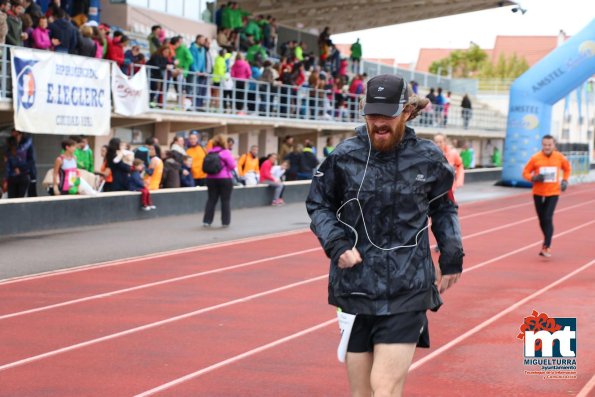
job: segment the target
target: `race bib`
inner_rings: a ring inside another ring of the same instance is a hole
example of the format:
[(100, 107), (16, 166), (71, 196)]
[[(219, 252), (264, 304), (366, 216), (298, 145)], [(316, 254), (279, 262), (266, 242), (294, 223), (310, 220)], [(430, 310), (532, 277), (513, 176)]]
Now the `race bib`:
[(557, 176), (558, 168), (556, 167), (540, 167), (539, 173), (544, 176), (544, 183), (556, 183), (557, 181)]

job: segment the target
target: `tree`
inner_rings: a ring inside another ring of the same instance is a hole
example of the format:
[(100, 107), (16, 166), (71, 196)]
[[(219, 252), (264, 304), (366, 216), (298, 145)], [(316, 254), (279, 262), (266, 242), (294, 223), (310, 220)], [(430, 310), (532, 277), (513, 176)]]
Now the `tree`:
[(449, 70), (452, 70), (452, 76), (459, 78), (467, 78), (477, 74), (477, 73), (487, 58), (487, 53), (478, 47), (480, 46), (473, 43), (467, 50), (455, 50), (450, 53), (448, 57), (433, 62), (430, 66), (429, 72), (436, 74), (448, 75)]
[(450, 53), (448, 57), (432, 62), (429, 69), (430, 73), (446, 76), (451, 70), (453, 78), (467, 78), (474, 77), (483, 78), (514, 79), (524, 73), (529, 67), (525, 57), (518, 57), (515, 53), (508, 57), (503, 54), (500, 55), (495, 65), (488, 58), (487, 53), (472, 42), (468, 50), (455, 50)]
[(479, 77), (482, 78), (509, 79), (515, 79), (524, 73), (529, 67), (528, 63), (524, 57), (519, 58), (515, 53), (508, 57), (501, 53), (496, 64), (497, 65), (491, 67), (484, 65), (480, 72)]

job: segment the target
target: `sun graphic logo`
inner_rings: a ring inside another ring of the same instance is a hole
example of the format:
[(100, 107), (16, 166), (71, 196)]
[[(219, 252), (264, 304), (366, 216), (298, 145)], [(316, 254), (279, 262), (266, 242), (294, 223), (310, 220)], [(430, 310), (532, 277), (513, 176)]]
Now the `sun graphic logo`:
[(534, 114), (528, 114), (523, 117), (523, 127), (527, 130), (532, 130), (536, 129), (539, 125), (539, 118)]
[(576, 318), (551, 318), (545, 313), (539, 313), (533, 309), (532, 315), (525, 318), (523, 323), (520, 327), (520, 332), (516, 338), (524, 340), (524, 356), (527, 358), (576, 358)]
[(35, 77), (32, 69), (30, 65), (27, 65), (23, 67), (18, 76), (17, 83), (18, 90), (17, 94), (18, 102), (18, 109), (22, 108), (27, 109), (31, 108), (34, 105), (36, 96), (36, 86)]
[(582, 42), (579, 47), (579, 52), (581, 55), (588, 56), (588, 57), (595, 56), (595, 41), (589, 40), (585, 40), (587, 41)]

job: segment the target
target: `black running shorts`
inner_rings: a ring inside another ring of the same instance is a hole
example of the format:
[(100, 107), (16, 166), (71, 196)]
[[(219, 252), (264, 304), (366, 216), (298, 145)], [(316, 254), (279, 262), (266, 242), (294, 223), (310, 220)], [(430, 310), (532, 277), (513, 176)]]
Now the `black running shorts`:
[(425, 310), (416, 312), (408, 312), (391, 315), (380, 316), (368, 315), (357, 315), (352, 330), (347, 351), (356, 353), (367, 352), (373, 352), (374, 345), (379, 343), (392, 344), (399, 343), (408, 344), (413, 343), (420, 347), (430, 347), (428, 324)]

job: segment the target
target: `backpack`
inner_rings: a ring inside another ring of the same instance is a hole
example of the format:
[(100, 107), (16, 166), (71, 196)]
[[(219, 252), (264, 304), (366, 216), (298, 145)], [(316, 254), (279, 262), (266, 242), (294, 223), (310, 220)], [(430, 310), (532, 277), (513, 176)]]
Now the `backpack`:
[(217, 174), (221, 171), (223, 167), (220, 156), (219, 157), (219, 152), (209, 152), (205, 157), (203, 163), (202, 170), (209, 175)]

